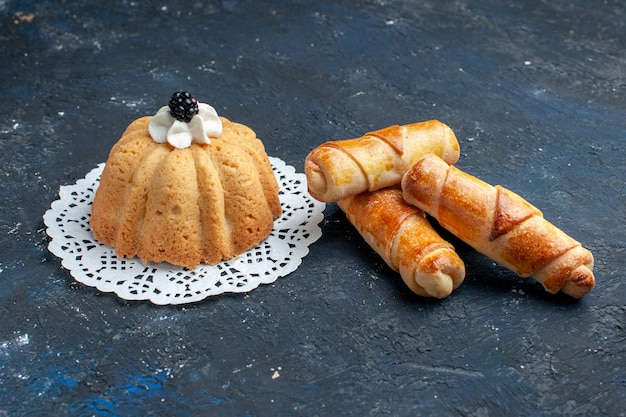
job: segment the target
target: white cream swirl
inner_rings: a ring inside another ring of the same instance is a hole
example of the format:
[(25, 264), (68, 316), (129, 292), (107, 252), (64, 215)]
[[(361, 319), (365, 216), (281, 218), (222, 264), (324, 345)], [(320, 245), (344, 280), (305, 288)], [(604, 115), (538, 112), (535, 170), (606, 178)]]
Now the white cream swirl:
[(148, 127), (150, 135), (155, 142), (162, 143), (167, 142), (176, 148), (181, 149), (189, 147), (192, 142), (200, 144), (209, 144), (211, 137), (215, 138), (220, 136), (222, 132), (222, 124), (216, 111), (212, 106), (204, 103), (198, 103), (198, 113), (193, 117), (189, 123), (183, 121), (179, 121), (170, 114), (170, 110), (168, 106), (163, 106), (149, 122)]

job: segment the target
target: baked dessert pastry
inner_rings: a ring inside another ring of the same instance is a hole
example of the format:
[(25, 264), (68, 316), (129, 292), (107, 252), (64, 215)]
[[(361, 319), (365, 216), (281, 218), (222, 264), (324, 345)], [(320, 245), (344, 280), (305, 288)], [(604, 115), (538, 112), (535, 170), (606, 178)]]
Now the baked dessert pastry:
[(317, 200), (325, 202), (335, 202), (343, 198), (365, 191), (372, 191), (401, 183), (402, 176), (410, 166), (422, 156), (429, 153), (437, 154), (450, 164), (456, 163), (460, 155), (459, 144), (453, 131), (446, 125), (436, 120), (422, 122), (400, 126), (396, 125), (368, 133), (359, 138), (327, 142), (312, 150), (305, 160), (304, 168), (309, 192)]
[(442, 238), (432, 227), (421, 210), (405, 202), (400, 188), (396, 186), (370, 192), (365, 192), (339, 200), (337, 204), (345, 213), (347, 218), (356, 228), (367, 243), (380, 255), (390, 268), (399, 272), (406, 285), (416, 294), (427, 297), (445, 298), (463, 282), (465, 275), (465, 266), (455, 251), (453, 246)]
[(576, 298), (582, 297), (594, 287), (595, 279), (592, 271), (594, 261), (592, 253), (575, 240), (546, 220), (540, 211), (518, 195), (501, 186), (492, 186), (448, 164), (436, 155), (427, 155), (415, 163), (404, 176), (401, 184), (405, 200), (436, 218), (442, 226), (479, 251), (523, 277), (533, 276), (550, 293), (562, 292)]
[(132, 122), (111, 150), (93, 201), (90, 225), (95, 236), (102, 243), (113, 247), (119, 257), (139, 257), (145, 262), (166, 262), (194, 269), (199, 263), (214, 264), (234, 257), (263, 241), (272, 230), (274, 221), (281, 213), (277, 182), (263, 145), (250, 128), (219, 116), (211, 106), (196, 101), (189, 93), (174, 93), (168, 106), (163, 106), (154, 117), (143, 117)]

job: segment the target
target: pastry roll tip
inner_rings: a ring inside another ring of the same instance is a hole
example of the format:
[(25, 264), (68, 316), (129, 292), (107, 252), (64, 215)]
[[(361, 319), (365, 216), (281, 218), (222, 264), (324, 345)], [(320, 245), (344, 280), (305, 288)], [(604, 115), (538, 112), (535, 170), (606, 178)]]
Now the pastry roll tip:
[(450, 295), (463, 282), (465, 275), (465, 266), (454, 250), (447, 248), (441, 248), (431, 252), (422, 258), (415, 269), (407, 268), (403, 262), (399, 265), (399, 271), (404, 281), (411, 290), (417, 294), (428, 297), (440, 298), (441, 299)]

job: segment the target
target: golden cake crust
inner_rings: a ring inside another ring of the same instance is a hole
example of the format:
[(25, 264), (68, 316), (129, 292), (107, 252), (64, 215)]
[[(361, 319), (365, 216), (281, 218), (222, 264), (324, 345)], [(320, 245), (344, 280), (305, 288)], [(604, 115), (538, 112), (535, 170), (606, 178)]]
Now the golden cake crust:
[(273, 228), (273, 222), (281, 213), (277, 182), (263, 145), (250, 128), (221, 117), (223, 131), (219, 138), (211, 138), (211, 144), (194, 144), (184, 149), (177, 149), (166, 143), (162, 144), (152, 140), (147, 128), (150, 117), (143, 117), (132, 122), (111, 150), (93, 202), (90, 224), (95, 237), (104, 244), (114, 247), (119, 257), (140, 257), (143, 261), (166, 262), (194, 269), (199, 263), (214, 264), (233, 257), (255, 246), (267, 237)]

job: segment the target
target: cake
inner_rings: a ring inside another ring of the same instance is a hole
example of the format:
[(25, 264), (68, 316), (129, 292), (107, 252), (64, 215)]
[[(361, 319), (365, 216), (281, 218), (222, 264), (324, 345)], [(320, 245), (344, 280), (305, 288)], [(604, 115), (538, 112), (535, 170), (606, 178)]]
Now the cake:
[(281, 213), (277, 182), (263, 144), (251, 128), (219, 116), (213, 107), (196, 101), (189, 93), (174, 93), (168, 105), (161, 108), (154, 117), (142, 117), (132, 122), (109, 153), (92, 206), (90, 225), (97, 240), (114, 248), (119, 257), (139, 257), (144, 262), (166, 262), (192, 269), (201, 263), (214, 264), (230, 259), (252, 248), (267, 238), (273, 228), (274, 221)]

